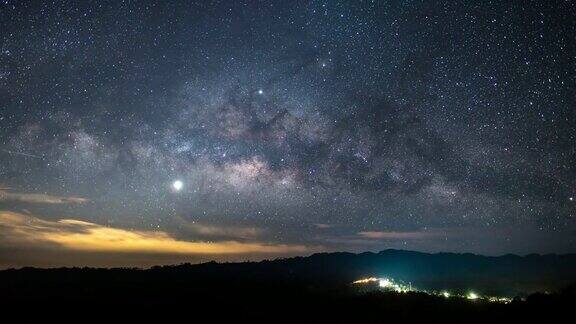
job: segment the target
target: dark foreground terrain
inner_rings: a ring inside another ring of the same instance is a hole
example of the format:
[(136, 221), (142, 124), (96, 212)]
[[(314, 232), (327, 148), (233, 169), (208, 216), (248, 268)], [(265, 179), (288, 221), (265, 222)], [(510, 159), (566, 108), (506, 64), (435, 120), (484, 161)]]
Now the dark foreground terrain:
[[(211, 263), (161, 267), (146, 270), (132, 269), (100, 269), (78, 268), (56, 269), (25, 269), (0, 271), (0, 297), (2, 317), (12, 323), (39, 322), (100, 322), (164, 322), (175, 321), (189, 323), (221, 322), (310, 323), (391, 323), (397, 320), (429, 323), (507, 321), (571, 322), (576, 304), (576, 288), (568, 282), (576, 282), (576, 256), (507, 256), (492, 258), (466, 254), (429, 254), (390, 250), (377, 253), (352, 254), (344, 253), (314, 255), (310, 257), (248, 263), (224, 264)], [(418, 292), (400, 293), (361, 290), (350, 282), (363, 277), (384, 275), (406, 280), (423, 289), (446, 289), (457, 292), (472, 288), (482, 294), (497, 294), (520, 297), (507, 304), (453, 297), (449, 298)]]

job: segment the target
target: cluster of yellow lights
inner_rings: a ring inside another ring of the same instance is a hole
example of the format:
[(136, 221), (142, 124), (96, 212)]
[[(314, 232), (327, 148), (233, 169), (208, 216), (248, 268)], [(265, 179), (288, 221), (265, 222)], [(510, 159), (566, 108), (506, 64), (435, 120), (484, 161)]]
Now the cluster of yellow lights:
[(365, 284), (367, 283), (379, 281), (379, 279), (377, 278), (371, 277), (369, 278), (361, 279), (353, 282), (353, 284)]

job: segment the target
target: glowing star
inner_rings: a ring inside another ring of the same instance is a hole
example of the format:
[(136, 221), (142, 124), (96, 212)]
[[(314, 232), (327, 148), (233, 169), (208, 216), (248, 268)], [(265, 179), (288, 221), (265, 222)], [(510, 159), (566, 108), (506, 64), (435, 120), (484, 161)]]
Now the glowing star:
[(183, 188), (183, 184), (184, 185), (182, 181), (178, 180), (177, 180), (173, 182), (172, 186), (175, 191), (179, 191)]
[(261, 89), (259, 89), (257, 93), (260, 95), (261, 95), (265, 92)]

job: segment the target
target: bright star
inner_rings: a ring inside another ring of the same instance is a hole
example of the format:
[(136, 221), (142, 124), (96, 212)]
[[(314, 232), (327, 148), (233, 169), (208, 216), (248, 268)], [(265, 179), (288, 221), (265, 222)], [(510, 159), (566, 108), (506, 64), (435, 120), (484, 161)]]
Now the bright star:
[(175, 191), (180, 191), (183, 187), (183, 182), (179, 180), (177, 180), (173, 182), (172, 186)]
[(258, 92), (259, 95), (262, 95), (264, 93), (262, 89), (259, 89)]

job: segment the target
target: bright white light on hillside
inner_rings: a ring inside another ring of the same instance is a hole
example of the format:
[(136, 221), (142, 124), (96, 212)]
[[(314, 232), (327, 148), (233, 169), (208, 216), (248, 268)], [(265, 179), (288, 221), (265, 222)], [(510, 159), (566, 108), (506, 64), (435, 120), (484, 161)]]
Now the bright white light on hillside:
[(472, 292), (471, 292), (467, 295), (467, 299), (474, 300), (479, 298), (479, 297), (476, 293)]
[(391, 286), (392, 284), (392, 282), (388, 279), (384, 278), (379, 281), (379, 286), (383, 288), (387, 288)]
[(444, 291), (440, 294), (442, 294), (442, 296), (446, 297), (444, 298), (448, 298), (450, 297), (450, 293), (446, 291)]

